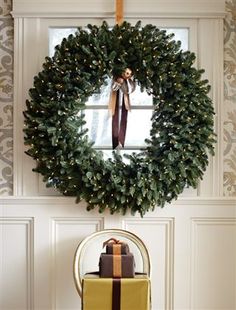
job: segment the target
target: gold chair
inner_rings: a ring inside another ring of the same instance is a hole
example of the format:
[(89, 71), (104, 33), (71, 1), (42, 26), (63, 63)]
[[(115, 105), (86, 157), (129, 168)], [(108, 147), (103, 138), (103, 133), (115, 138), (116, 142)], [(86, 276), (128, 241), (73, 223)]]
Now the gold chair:
[(99, 257), (102, 250), (103, 243), (107, 240), (111, 238), (115, 238), (128, 243), (131, 252), (134, 254), (136, 266), (136, 272), (145, 273), (150, 277), (151, 273), (151, 265), (149, 253), (145, 245), (141, 239), (135, 234), (125, 230), (117, 229), (106, 229), (101, 231), (93, 233), (84, 239), (78, 246), (76, 250), (74, 258), (73, 271), (74, 279), (76, 288), (81, 298), (82, 296), (82, 280), (84, 275), (89, 272), (97, 271)]

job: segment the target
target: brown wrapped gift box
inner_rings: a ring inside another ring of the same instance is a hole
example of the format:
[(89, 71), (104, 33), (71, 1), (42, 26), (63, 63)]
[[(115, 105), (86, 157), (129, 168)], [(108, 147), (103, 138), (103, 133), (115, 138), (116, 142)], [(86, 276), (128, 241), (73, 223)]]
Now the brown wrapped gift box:
[[(110, 278), (100, 278), (95, 275), (86, 275), (83, 280), (82, 310), (112, 310), (112, 295), (113, 283), (114, 279)], [(131, 279), (124, 278), (120, 279), (120, 310), (150, 310), (150, 281), (148, 277), (144, 275), (139, 275)]]
[(124, 255), (115, 255), (102, 253), (100, 259), (99, 266), (100, 272), (100, 276), (103, 278), (115, 277), (116, 278), (133, 278), (135, 273), (134, 270), (134, 259), (133, 254), (129, 253)]

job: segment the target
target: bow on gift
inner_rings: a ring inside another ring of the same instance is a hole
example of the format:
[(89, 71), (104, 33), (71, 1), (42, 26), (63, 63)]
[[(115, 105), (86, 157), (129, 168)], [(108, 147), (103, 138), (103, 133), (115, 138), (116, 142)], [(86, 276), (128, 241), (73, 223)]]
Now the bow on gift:
[(106, 253), (108, 254), (119, 255), (128, 254), (129, 252), (129, 248), (128, 244), (122, 241), (118, 240), (114, 238), (111, 238), (109, 239), (103, 243), (103, 247), (107, 246), (106, 247)]
[[(136, 85), (132, 78), (132, 72), (130, 68), (126, 68), (124, 72), (117, 79), (113, 80), (111, 94), (109, 104), (109, 109), (111, 113), (112, 117), (112, 145), (114, 150), (119, 144), (124, 147), (125, 138), (127, 125), (127, 112), (131, 110), (130, 99), (129, 94), (135, 90)], [(119, 123), (119, 104), (121, 101), (121, 119)]]
[(121, 244), (123, 243), (119, 240), (115, 238), (111, 238), (107, 240), (108, 241), (103, 242), (103, 248), (109, 244), (110, 243), (117, 244)]

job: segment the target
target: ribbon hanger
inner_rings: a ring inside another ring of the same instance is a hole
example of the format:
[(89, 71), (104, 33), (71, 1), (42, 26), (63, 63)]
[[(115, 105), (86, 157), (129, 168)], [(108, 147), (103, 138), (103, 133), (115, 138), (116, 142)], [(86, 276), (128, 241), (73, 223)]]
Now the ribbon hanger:
[(123, 21), (123, 0), (116, 0), (116, 24), (120, 25)]
[[(129, 94), (135, 90), (136, 85), (132, 78), (132, 70), (129, 68), (125, 68), (120, 74), (119, 76), (114, 76), (113, 80), (110, 98), (108, 108), (112, 117), (112, 144), (113, 150), (120, 146), (124, 147), (126, 133), (127, 123), (128, 111), (130, 111), (130, 101)], [(123, 0), (116, 0), (116, 24), (120, 25), (123, 21)], [(121, 111), (119, 107), (121, 103)], [(120, 117), (120, 112), (122, 113)]]

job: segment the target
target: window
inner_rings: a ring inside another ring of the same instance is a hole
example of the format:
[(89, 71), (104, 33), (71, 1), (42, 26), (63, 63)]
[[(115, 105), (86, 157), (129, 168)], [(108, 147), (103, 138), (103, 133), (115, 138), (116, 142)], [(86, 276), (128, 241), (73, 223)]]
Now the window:
[[(88, 129), (88, 134), (90, 138), (94, 143), (94, 148), (103, 151), (105, 158), (110, 157), (112, 150), (112, 118), (109, 114), (108, 105), (111, 88), (111, 81), (107, 79), (107, 85), (104, 85), (100, 94), (95, 94), (91, 96), (86, 104), (85, 116), (86, 122), (86, 126)], [(139, 85), (137, 85), (135, 91), (130, 95), (131, 103), (131, 110), (128, 114), (128, 118), (126, 136), (124, 149), (120, 150), (121, 156), (124, 152), (127, 153), (136, 152), (145, 145), (144, 139), (149, 137), (149, 133), (151, 126), (151, 118), (153, 106), (152, 105), (152, 97), (146, 93), (141, 91)], [(49, 52), (52, 57), (54, 53), (54, 47), (60, 43), (64, 37), (66, 37), (70, 34), (76, 32), (76, 28), (49, 28)], [(181, 49), (186, 50), (189, 48), (189, 42), (188, 38), (189, 32), (188, 28), (160, 28), (165, 30), (169, 33), (175, 33), (175, 40), (181, 40)]]

